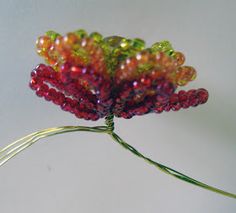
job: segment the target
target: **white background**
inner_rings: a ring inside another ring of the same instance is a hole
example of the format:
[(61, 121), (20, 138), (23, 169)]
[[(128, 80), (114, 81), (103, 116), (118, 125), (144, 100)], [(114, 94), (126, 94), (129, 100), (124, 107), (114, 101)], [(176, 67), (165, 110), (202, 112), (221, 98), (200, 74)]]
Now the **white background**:
[[(42, 0), (38, 1), (26, 0), (0, 0), (0, 137), (0, 148), (16, 139), (37, 130), (49, 127), (65, 125), (101, 125), (104, 121), (88, 122), (76, 119), (73, 115), (62, 111), (56, 106), (37, 97), (28, 87), (31, 69), (43, 61), (35, 52), (35, 41), (38, 36), (51, 29), (63, 33), (83, 28), (89, 32), (98, 31), (105, 36), (119, 35), (131, 38), (138, 37), (145, 39), (148, 45), (160, 40), (167, 39), (171, 41), (175, 49), (184, 53), (187, 59), (186, 64), (194, 66), (198, 72), (198, 78), (186, 88), (208, 88), (210, 96), (208, 103), (199, 107), (175, 112), (147, 115), (130, 119), (132, 120), (115, 119), (117, 132), (128, 142), (153, 159), (211, 185), (236, 193), (236, 171), (235, 167), (236, 155), (236, 118), (235, 114), (236, 104), (235, 94), (236, 86), (236, 59), (235, 55), (236, 41), (236, 0), (206, 1), (202, 0), (176, 1), (140, 0), (135, 1), (115, 0), (84, 0), (56, 1)], [(66, 213), (82, 212), (87, 213), (142, 213), (168, 213), (173, 212), (190, 213), (236, 213), (236, 201), (177, 180), (161, 172), (115, 144), (108, 136), (85, 133), (73, 133), (54, 137), (42, 141), (19, 155), (0, 169), (0, 213)]]

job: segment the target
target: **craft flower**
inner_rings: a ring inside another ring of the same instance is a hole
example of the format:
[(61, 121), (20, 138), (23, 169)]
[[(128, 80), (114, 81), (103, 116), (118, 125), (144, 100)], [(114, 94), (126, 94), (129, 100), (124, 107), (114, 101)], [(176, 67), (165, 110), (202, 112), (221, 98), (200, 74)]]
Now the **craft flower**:
[(40, 64), (32, 71), (31, 76), (30, 87), (35, 90), (37, 95), (60, 106), (64, 110), (73, 113), (76, 117), (88, 120), (95, 120), (105, 117), (105, 125), (92, 127), (84, 126), (66, 126), (50, 128), (35, 132), (17, 140), (1, 149), (0, 150), (0, 166), (4, 165), (6, 162), (41, 139), (47, 137), (65, 133), (82, 131), (98, 133), (104, 133), (110, 135), (113, 140), (124, 148), (167, 174), (179, 179), (208, 190), (214, 192), (236, 199), (236, 194), (230, 193), (208, 185), (192, 178), (169, 167), (159, 163), (144, 155), (114, 132), (114, 116), (126, 118), (130, 118), (136, 115), (142, 115), (151, 112), (159, 113), (172, 110), (176, 111), (182, 108), (194, 107), (207, 101), (208, 97), (208, 92), (204, 89), (194, 89), (187, 91), (180, 90), (176, 92), (177, 86), (183, 86), (196, 78), (196, 70), (192, 67), (183, 65), (185, 60), (183, 53), (174, 51), (171, 45), (168, 41), (157, 42), (149, 48), (145, 48), (145, 44), (143, 40), (139, 39), (128, 39), (117, 36), (113, 36), (104, 38), (99, 33), (95, 32), (89, 35), (83, 30), (79, 30), (62, 36), (52, 31), (47, 32), (44, 36), (39, 37), (37, 41), (37, 51), (40, 56), (44, 57), (48, 65)]
[(171, 110), (177, 111), (181, 108), (186, 108), (205, 103), (208, 98), (208, 92), (204, 89), (194, 89), (187, 91), (180, 90), (176, 92), (177, 86), (183, 86), (196, 78), (196, 70), (192, 67), (183, 65), (186, 57), (181, 53), (174, 51), (171, 45), (168, 41), (157, 42), (149, 48), (145, 48), (145, 42), (140, 39), (128, 39), (118, 36), (114, 36), (103, 38), (101, 34), (94, 32), (89, 35), (83, 30), (79, 30), (62, 36), (52, 31), (47, 32), (45, 35), (39, 37), (36, 43), (38, 54), (44, 58), (48, 65), (40, 64), (32, 71), (30, 85), (37, 95), (60, 106), (64, 110), (72, 113), (79, 118), (83, 118), (87, 120), (96, 120), (112, 114), (118, 117), (130, 118), (136, 115), (141, 115), (153, 112), (159, 113)]

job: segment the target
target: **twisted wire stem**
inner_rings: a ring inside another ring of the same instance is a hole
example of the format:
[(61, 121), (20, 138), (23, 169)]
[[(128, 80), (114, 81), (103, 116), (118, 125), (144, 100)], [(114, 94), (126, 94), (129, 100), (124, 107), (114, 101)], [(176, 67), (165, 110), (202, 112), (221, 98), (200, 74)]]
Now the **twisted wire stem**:
[(113, 114), (109, 114), (109, 115), (105, 117), (105, 123), (107, 127), (107, 129), (110, 131), (108, 132), (113, 132), (114, 130), (114, 115)]
[(188, 176), (173, 169), (169, 168), (169, 167), (154, 161), (151, 159), (145, 156), (132, 146), (127, 143), (122, 139), (115, 133), (114, 132), (110, 134), (113, 139), (123, 147), (131, 152), (140, 158), (141, 158), (150, 164), (154, 166), (162, 171), (167, 174), (175, 177), (181, 180), (200, 187), (210, 191), (218, 193), (225, 196), (231, 197), (236, 199), (236, 194), (230, 193), (216, 188), (196, 180)]
[(0, 150), (0, 166), (4, 165), (7, 161), (16, 156), (16, 155), (32, 145), (41, 139), (47, 137), (65, 133), (81, 131), (91, 132), (98, 133), (105, 133), (110, 135), (112, 139), (123, 147), (131, 152), (135, 155), (149, 163), (165, 173), (174, 177), (181, 180), (197, 186), (216, 193), (229, 197), (236, 199), (236, 194), (230, 193), (216, 188), (196, 180), (173, 169), (169, 168), (169, 167), (154, 161), (141, 153), (136, 149), (132, 146), (127, 143), (117, 135), (114, 131), (114, 115), (110, 114), (105, 118), (105, 122), (106, 126), (97, 126), (93, 127), (81, 126), (67, 126), (52, 128), (50, 128), (35, 132), (20, 139), (13, 142)]

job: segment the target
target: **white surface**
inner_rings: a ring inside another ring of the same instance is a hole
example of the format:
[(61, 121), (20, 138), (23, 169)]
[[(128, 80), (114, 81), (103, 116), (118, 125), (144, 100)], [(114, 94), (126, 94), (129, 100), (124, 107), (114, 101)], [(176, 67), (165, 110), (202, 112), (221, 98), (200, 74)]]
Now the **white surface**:
[[(198, 72), (198, 78), (187, 88), (196, 88), (203, 87), (209, 90), (210, 98), (207, 104), (192, 109), (158, 115), (154, 114), (134, 118), (130, 120), (116, 119), (116, 131), (128, 142), (153, 159), (200, 180), (223, 189), (236, 193), (236, 171), (235, 167), (236, 155), (236, 118), (235, 114), (236, 102), (235, 96), (236, 84), (236, 63), (235, 52), (236, 44), (235, 13), (236, 1), (193, 1), (150, 1), (146, 0), (130, 1), (121, 0), (117, 1), (107, 0), (100, 1), (90, 0), (53, 1), (43, 0), (38, 1), (22, 0), (0, 0), (0, 104), (1, 134), (0, 148), (14, 140), (31, 132), (48, 127), (67, 125), (90, 125), (103, 124), (102, 120), (96, 123), (78, 120), (70, 114), (62, 111), (56, 106), (37, 97), (28, 87), (30, 71), (35, 65), (44, 61), (35, 54), (34, 43), (37, 37), (50, 29), (63, 33), (84, 27), (88, 32), (99, 31), (105, 36), (114, 35), (143, 38), (150, 44), (163, 39), (169, 39), (173, 44), (174, 48), (183, 52), (187, 59), (186, 63), (195, 67)], [(196, 187), (167, 176), (126, 151), (116, 144), (107, 136), (84, 133), (73, 133), (44, 140), (19, 155), (0, 169), (0, 213), (26, 213), (30, 212), (71, 213), (77, 212), (90, 213), (120, 213), (128, 212), (167, 213), (171, 212), (202, 213), (236, 213), (236, 201)]]

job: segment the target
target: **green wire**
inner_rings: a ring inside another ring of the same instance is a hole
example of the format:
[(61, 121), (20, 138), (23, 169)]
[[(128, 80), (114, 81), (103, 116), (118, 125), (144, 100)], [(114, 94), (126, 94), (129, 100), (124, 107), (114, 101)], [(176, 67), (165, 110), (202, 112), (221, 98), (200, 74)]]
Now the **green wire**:
[(222, 195), (236, 199), (236, 194), (230, 193), (216, 188), (196, 180), (186, 175), (157, 162), (156, 162), (149, 158), (145, 156), (132, 146), (127, 143), (117, 135), (114, 131), (114, 116), (111, 114), (105, 118), (105, 122), (106, 126), (97, 126), (93, 127), (81, 126), (67, 126), (52, 128), (47, 129), (35, 132), (20, 139), (13, 142), (0, 150), (0, 166), (4, 165), (5, 163), (18, 154), (41, 139), (52, 136), (71, 132), (84, 131), (88, 132), (101, 133), (105, 133), (110, 135), (112, 139), (123, 147), (131, 152), (135, 155), (152, 165), (159, 169), (163, 172), (176, 178), (189, 183), (205, 189)]

